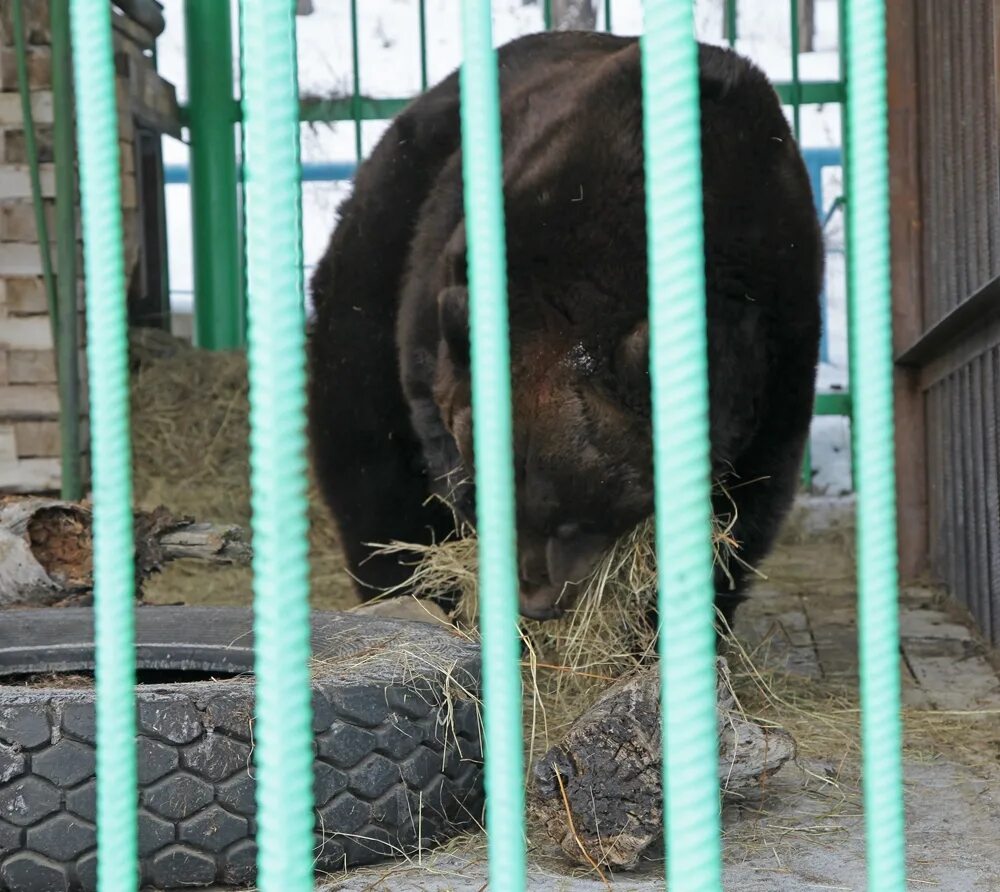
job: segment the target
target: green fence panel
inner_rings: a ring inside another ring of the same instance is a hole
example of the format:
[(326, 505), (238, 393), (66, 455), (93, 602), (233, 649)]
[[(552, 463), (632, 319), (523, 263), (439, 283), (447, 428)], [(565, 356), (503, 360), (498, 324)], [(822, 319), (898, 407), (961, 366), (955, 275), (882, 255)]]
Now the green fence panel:
[(851, 386), (854, 403), (855, 475), (858, 496), (857, 547), (859, 598), (859, 634), (864, 780), (869, 889), (878, 892), (901, 892), (906, 888), (901, 752), (897, 555), (894, 459), (889, 237), (888, 151), (886, 83), (885, 0), (847, 0), (847, 47), (848, 121), (852, 150), (848, 163), (850, 270), (852, 311), (850, 332), (854, 357)]
[(78, 117), (77, 135), (82, 197), (85, 272), (87, 284), (87, 352), (92, 442), (95, 640), (96, 644), (98, 887), (101, 892), (127, 892), (138, 886), (137, 845), (136, 713), (135, 708), (133, 533), (125, 285), (123, 267), (117, 113), (111, 38), (110, 4), (105, 0), (71, 0), (71, 22)]
[(650, 339), (656, 506), (656, 537), (659, 577), (661, 695), (664, 730), (664, 776), (668, 885), (672, 892), (710, 892), (721, 888), (721, 862), (716, 703), (713, 565), (711, 523), (707, 359), (698, 70), (691, 0), (662, 0), (646, 4), (642, 53), (650, 307)]
[(524, 785), (518, 609), (508, 323), (497, 57), (492, 45), (490, 0), (465, 0), (462, 5), (463, 62), (460, 75), (464, 192), (469, 262), (473, 421), (477, 497), (480, 604), (483, 676), (484, 724), (487, 752), (485, 772), (490, 890), (512, 892), (525, 889)]
[(254, 733), (257, 794), (258, 887), (265, 892), (296, 892), (313, 889), (313, 735), (311, 719), (306, 477), (304, 321), (294, 0), (243, 0), (241, 23), (245, 61), (243, 81), (250, 394), (252, 511), (253, 515), (256, 706)]

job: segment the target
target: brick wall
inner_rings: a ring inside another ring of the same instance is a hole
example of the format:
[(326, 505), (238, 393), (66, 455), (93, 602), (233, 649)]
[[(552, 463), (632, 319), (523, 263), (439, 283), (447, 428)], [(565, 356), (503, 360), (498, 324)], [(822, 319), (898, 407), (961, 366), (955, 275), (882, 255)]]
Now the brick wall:
[[(59, 395), (56, 378), (55, 352), (44, 284), (17, 81), (10, 3), (0, 3), (0, 491), (50, 491), (60, 487)], [(158, 76), (148, 55), (154, 37), (132, 22), (115, 14), (114, 46), (120, 126), (121, 179), (126, 284), (141, 257), (141, 220), (134, 166), (134, 131), (136, 119), (163, 132), (179, 134), (179, 116), (173, 87)], [(54, 273), (56, 268), (55, 183), (52, 142), (53, 108), (48, 0), (25, 0), (29, 80)], [(78, 328), (80, 335), (81, 416), (79, 420), (83, 453), (88, 449), (82, 277), (83, 267), (78, 224), (76, 249), (78, 256)]]

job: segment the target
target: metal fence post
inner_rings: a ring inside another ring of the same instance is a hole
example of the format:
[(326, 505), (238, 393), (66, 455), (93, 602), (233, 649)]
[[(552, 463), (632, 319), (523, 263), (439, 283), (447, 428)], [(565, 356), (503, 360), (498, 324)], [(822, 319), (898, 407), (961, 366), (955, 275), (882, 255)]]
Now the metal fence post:
[(70, 45), (68, 0), (51, 0), (52, 66), (54, 116), (53, 150), (56, 167), (57, 293), (58, 314), (57, 363), (60, 404), (61, 487), (63, 499), (74, 500), (82, 497), (80, 428), (79, 323), (77, 267), (76, 182), (74, 144), (72, 66)]
[(197, 345), (211, 349), (228, 349), (243, 346), (246, 332), (241, 250), (240, 245), (235, 131), (237, 105), (234, 101), (230, 0), (185, 0), (186, 52), (189, 97), (188, 110), (191, 150), (191, 187), (196, 333)]

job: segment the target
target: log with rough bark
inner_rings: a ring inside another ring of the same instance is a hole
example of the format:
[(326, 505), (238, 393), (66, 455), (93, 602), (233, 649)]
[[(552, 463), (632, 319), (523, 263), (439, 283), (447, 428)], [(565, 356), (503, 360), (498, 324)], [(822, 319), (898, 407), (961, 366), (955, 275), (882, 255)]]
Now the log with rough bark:
[[(614, 684), (573, 723), (562, 742), (551, 749), (535, 764), (529, 805), (567, 857), (581, 864), (627, 870), (636, 866), (641, 856), (662, 839), (662, 809), (660, 703), (659, 667), (654, 664)], [(726, 661), (718, 659), (717, 713), (720, 748), (718, 771), (721, 788), (726, 796), (741, 797), (752, 792), (796, 754), (794, 742), (786, 732), (754, 723), (741, 712), (731, 689)]]
[[(37, 606), (86, 602), (93, 589), (92, 513), (90, 503), (29, 496), (0, 496), (0, 607), (16, 605)], [(192, 518), (172, 515), (163, 507), (150, 511), (134, 511), (135, 560), (137, 593), (141, 593), (141, 583), (171, 559), (194, 558), (229, 564), (250, 562), (251, 550), (244, 530), (238, 526), (195, 523)]]

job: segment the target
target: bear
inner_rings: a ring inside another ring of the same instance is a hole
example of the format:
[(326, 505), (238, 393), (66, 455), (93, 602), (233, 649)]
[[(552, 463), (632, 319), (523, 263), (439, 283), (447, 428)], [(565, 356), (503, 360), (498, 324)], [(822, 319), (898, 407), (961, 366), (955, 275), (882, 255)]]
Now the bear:
[[(586, 32), (555, 32), (521, 37), (498, 49), (511, 371), (520, 613), (539, 620), (559, 616), (572, 604), (577, 587), (612, 543), (654, 512), (653, 493), (641, 64), (638, 38)], [(468, 287), (458, 75), (454, 73), (403, 109), (363, 164), (311, 284), (315, 312), (307, 330), (309, 439), (318, 482), (338, 528), (347, 566), (363, 600), (389, 589), (406, 591), (415, 555), (377, 553), (376, 543), (439, 543), (476, 520), (472, 434)], [(730, 480), (729, 492), (712, 495), (716, 513), (733, 515), (740, 559), (716, 566), (716, 603), (727, 623), (749, 589), (750, 569), (768, 553), (794, 497), (812, 415), (819, 348), (823, 245), (806, 168), (772, 85), (758, 68), (729, 49), (698, 44), (700, 95), (711, 466), (714, 479)]]

